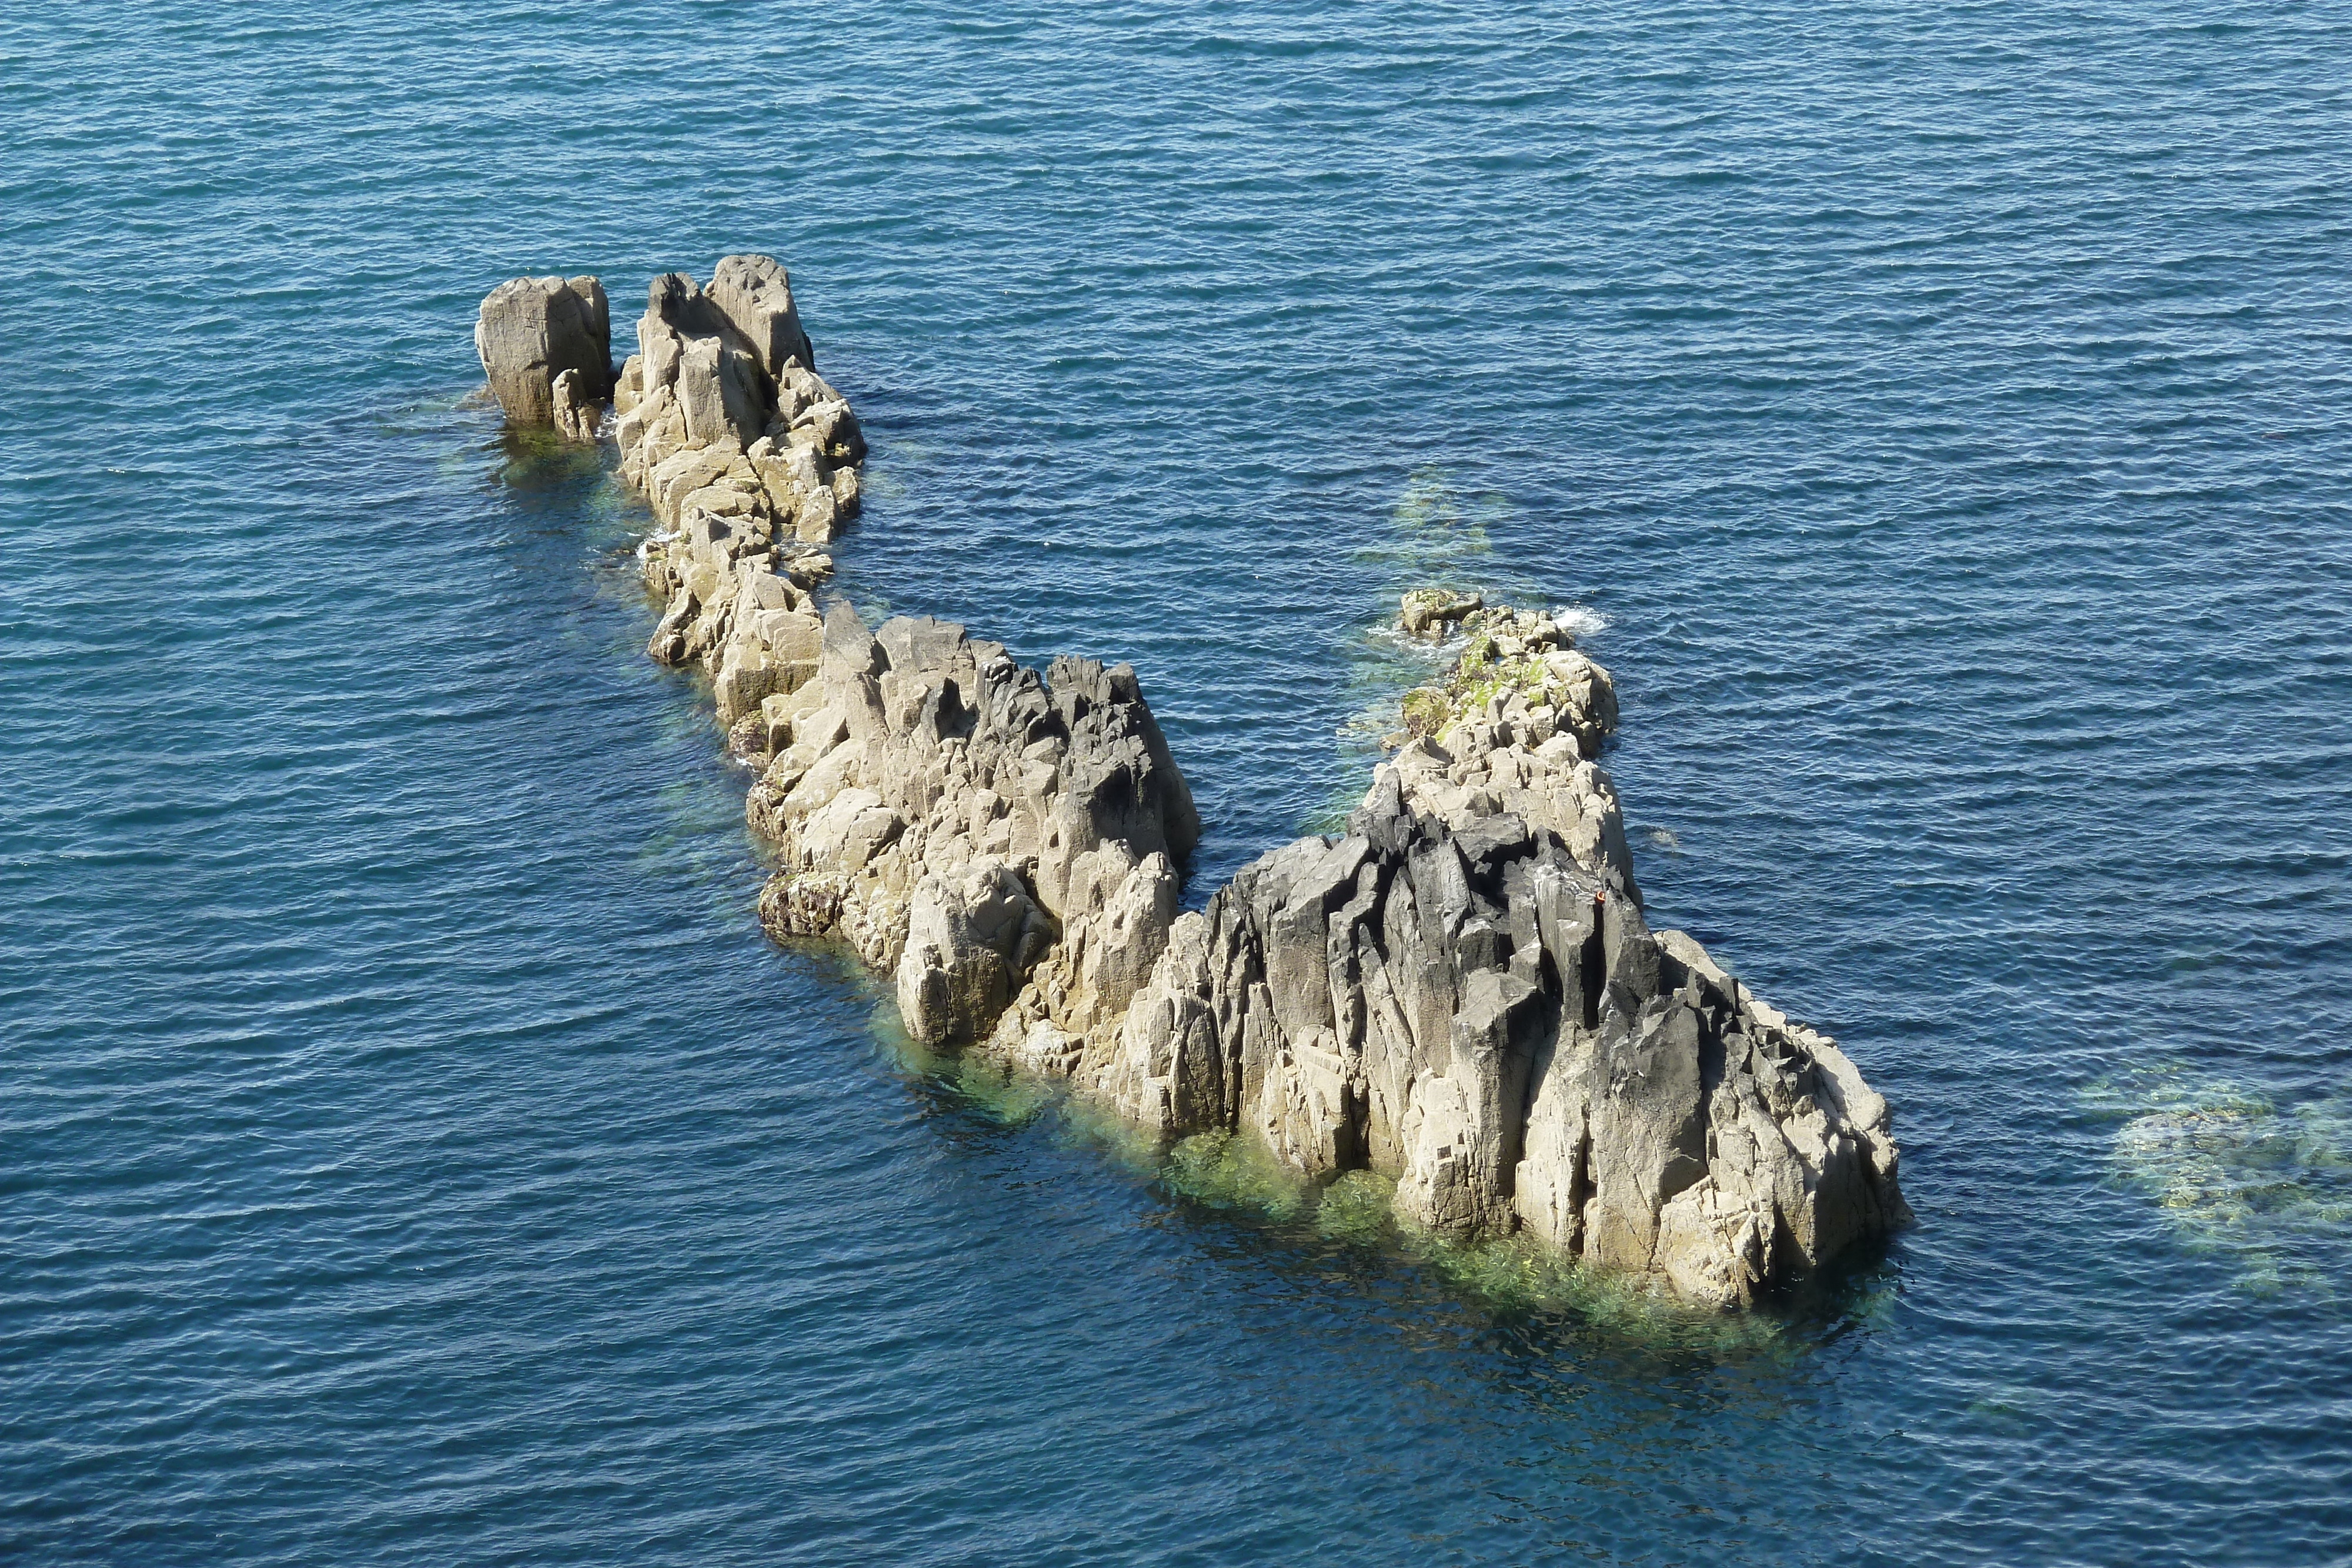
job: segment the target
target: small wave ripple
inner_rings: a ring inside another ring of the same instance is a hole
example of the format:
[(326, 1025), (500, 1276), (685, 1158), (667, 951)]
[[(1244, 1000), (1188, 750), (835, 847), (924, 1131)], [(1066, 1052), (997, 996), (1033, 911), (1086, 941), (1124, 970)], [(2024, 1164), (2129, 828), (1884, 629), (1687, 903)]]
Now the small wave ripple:
[[(2281, 1563), (2342, 1560), (2352, 1542), (2352, 1316), (2340, 1154), (2352, 973), (2352, 24), (2326, 6), (1744, 5), (882, 8), (264, 4), (19, 8), (0, 16), (0, 234), (10, 245), (0, 771), (0, 1557), (39, 1563)], [(856, 603), (960, 617), (1015, 647), (1133, 659), (1203, 804), (1202, 888), (1345, 798), (1413, 657), (1377, 633), (1390, 594), (1432, 577), (1578, 609), (1624, 698), (1618, 778), (1651, 897), (1777, 1001), (1833, 1030), (1896, 1105), (1917, 1229), (1749, 1336), (1648, 1335), (1597, 1304), (1526, 1293), (1499, 1261), (1408, 1255), (1267, 1198), (1214, 1148), (1164, 1175), (1066, 1115), (888, 1049), (856, 976), (758, 936), (755, 862), (697, 688), (643, 662), (633, 510), (597, 462), (509, 452), (467, 393), (474, 303), (516, 272), (596, 270), (615, 290), (744, 247), (789, 257), (820, 352), (874, 439), (868, 512), (840, 554)]]

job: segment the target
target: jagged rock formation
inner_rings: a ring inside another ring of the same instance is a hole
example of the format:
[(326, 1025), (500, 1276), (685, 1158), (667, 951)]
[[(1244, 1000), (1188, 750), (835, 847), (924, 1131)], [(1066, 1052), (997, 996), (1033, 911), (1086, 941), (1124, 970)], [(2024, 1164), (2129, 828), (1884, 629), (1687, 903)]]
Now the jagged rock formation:
[(516, 278), (497, 287), (481, 304), (475, 336), (478, 352), (495, 396), (509, 423), (519, 427), (554, 426), (572, 439), (594, 440), (602, 405), (611, 395), (609, 312), (604, 292), (597, 277), (585, 276), (568, 279), (558, 277)]
[[(760, 915), (778, 936), (835, 936), (892, 977), (909, 1032), (1062, 1077), (1161, 1134), (1244, 1131), (1310, 1176), (1365, 1167), (1393, 1176), (1398, 1216), (1427, 1228), (1532, 1237), (1695, 1301), (1729, 1306), (1906, 1218), (1886, 1107), (1832, 1042), (1759, 1001), (1685, 935), (1647, 926), (1614, 789), (1595, 758), (1618, 719), (1614, 685), (1555, 618), (1434, 590), (1405, 596), (1402, 630), (1462, 641), (1444, 676), (1404, 699), (1404, 727), (1343, 836), (1302, 838), (1244, 869), (1198, 913), (1178, 914), (1181, 868), (1200, 832), (1190, 792), (1129, 666), (1061, 658), (1043, 676), (953, 624), (898, 618), (869, 630), (845, 603), (815, 606), (835, 528), (856, 509), (863, 439), (845, 401), (817, 376), (783, 267), (765, 256), (729, 256), (703, 288), (681, 274), (654, 280), (635, 354), (613, 389), (623, 470), (663, 526), (641, 549), (647, 584), (667, 604), (648, 653), (709, 670), (733, 748), (762, 765), (746, 812), (779, 852)], [(547, 378), (548, 416), (593, 437), (598, 409), (583, 369), (567, 364)]]
[(1286, 1162), (1314, 1175), (1365, 1166), (1394, 1176), (1400, 1217), (1446, 1230), (1526, 1231), (1570, 1254), (1652, 1277), (1686, 1301), (1727, 1306), (1906, 1219), (1887, 1109), (1832, 1042), (1760, 1003), (1685, 934), (1646, 926), (1611, 782), (1586, 756), (1615, 725), (1614, 686), (1547, 616), (1502, 610), (1470, 616), (1465, 653), (1416, 706), (1422, 735), (1381, 771), (1343, 838), (1306, 838), (1260, 859), (1171, 930), (1164, 955), (1112, 1040), (1090, 1040), (1078, 1073), (1136, 1120), (1173, 1133), (1223, 1126), (1253, 1132)]
[(1886, 1108), (1832, 1043), (1761, 1004), (1682, 932), (1652, 932), (1622, 885), (1578, 861), (1557, 833), (1510, 812), (1492, 812), (1458, 829), (1422, 809), (1407, 774), (1386, 770), (1342, 838), (1301, 840), (1246, 868), (1199, 914), (1178, 919), (1162, 960), (1097, 1066), (1095, 1082), (1131, 1117), (1172, 1132), (1228, 1126), (1254, 1131), (1283, 1159), (1313, 1175), (1364, 1166), (1396, 1176), (1399, 1216), (1435, 1228), (1527, 1232), (1575, 1256), (1655, 1277), (1685, 1300), (1728, 1306), (1904, 1218)]
[(864, 437), (845, 401), (815, 373), (784, 268), (771, 257), (736, 255), (720, 260), (707, 291), (682, 273), (655, 278), (638, 328), (639, 350), (622, 368), (614, 396), (624, 479), (645, 494), (664, 528), (641, 548), (646, 582), (667, 604), (647, 652), (663, 664), (698, 661), (713, 676), (720, 717), (739, 751), (763, 756), (782, 747), (793, 707), (783, 702), (815, 675), (824, 629), (809, 591), (832, 570), (824, 549), (859, 507)]
[(909, 1031), (932, 1043), (985, 1040), (1011, 1017), (1075, 1038), (1117, 1019), (1157, 959), (1174, 915), (1180, 865), (1200, 830), (1190, 793), (1129, 667), (1061, 658), (1044, 677), (950, 623), (896, 618), (870, 633), (846, 604), (835, 603), (826, 617), (818, 679), (777, 706), (784, 744), (749, 794), (750, 821), (780, 845), (782, 868), (761, 897), (761, 919), (778, 936), (839, 935), (877, 968), (894, 973)]
[(1498, 609), (1469, 615), (1465, 653), (1416, 706), (1423, 732), (1381, 769), (1344, 837), (1301, 839), (1244, 869), (1198, 914), (1176, 915), (1177, 867), (1197, 831), (1189, 796), (1128, 670), (1062, 660), (1044, 681), (956, 627), (895, 620), (872, 635), (840, 605), (828, 617), (820, 682), (803, 692), (786, 748), (751, 793), (751, 823), (783, 845), (783, 866), (761, 897), (762, 918), (779, 935), (839, 934), (895, 980), (909, 1031), (930, 1042), (966, 1042), (1033, 1070), (1066, 1077), (1156, 1132), (1247, 1131), (1289, 1165), (1316, 1176), (1366, 1166), (1395, 1176), (1399, 1217), (1443, 1230), (1528, 1233), (1572, 1255), (1648, 1276), (1685, 1301), (1731, 1306), (1905, 1218), (1887, 1110), (1833, 1043), (1759, 1001), (1685, 935), (1646, 925), (1613, 788), (1588, 754), (1616, 724), (1613, 685), (1549, 616)]

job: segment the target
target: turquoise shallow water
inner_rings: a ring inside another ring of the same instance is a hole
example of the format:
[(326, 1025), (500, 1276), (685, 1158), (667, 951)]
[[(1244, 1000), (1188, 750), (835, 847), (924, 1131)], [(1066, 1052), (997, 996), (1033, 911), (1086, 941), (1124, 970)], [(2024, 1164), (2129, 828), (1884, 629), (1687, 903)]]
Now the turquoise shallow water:
[[(29, 1563), (2298, 1563), (2352, 1561), (2352, 24), (2334, 7), (1832, 4), (1484, 10), (1310, 5), (995, 10), (92, 5), (0, 16), (0, 234), (8, 245), (0, 654), (0, 1557)], [(692, 682), (652, 668), (626, 549), (642, 519), (593, 462), (508, 449), (469, 392), (474, 302), (515, 272), (596, 270), (629, 316), (646, 277), (743, 247), (787, 257), (821, 358), (873, 437), (868, 513), (838, 552), (856, 603), (961, 617), (1034, 659), (1062, 649), (1135, 661), (1209, 819), (1193, 897), (1361, 783), (1364, 724), (1404, 674), (1373, 630), (1396, 589), (1433, 575), (1587, 607), (1625, 701), (1616, 773), (1655, 915), (1693, 927), (1767, 997), (1832, 1029), (1895, 1106), (1917, 1228), (1736, 1334), (1634, 1318), (1168, 1172), (1028, 1093), (896, 1051), (854, 973), (761, 937), (739, 792)]]

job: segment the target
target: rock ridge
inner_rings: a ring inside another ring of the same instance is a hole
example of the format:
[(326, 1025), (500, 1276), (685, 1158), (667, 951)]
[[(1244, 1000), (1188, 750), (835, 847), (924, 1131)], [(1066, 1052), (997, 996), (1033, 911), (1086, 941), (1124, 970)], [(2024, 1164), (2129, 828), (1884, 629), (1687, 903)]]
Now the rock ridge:
[(870, 629), (845, 601), (816, 604), (836, 529), (857, 513), (865, 442), (845, 400), (817, 375), (784, 268), (770, 256), (730, 256), (703, 287), (681, 273), (653, 280), (635, 355), (615, 373), (603, 361), (596, 279), (517, 279), (486, 299), (477, 342), (508, 418), (596, 437), (609, 393), (623, 479), (645, 496), (659, 526), (640, 549), (646, 585), (665, 604), (648, 653), (708, 671), (731, 748), (756, 765), (746, 820), (776, 851), (759, 915), (777, 937), (837, 937), (892, 980), (908, 1032), (1065, 1080), (1155, 1134), (1244, 1133), (1311, 1178), (1366, 1168), (1392, 1178), (1400, 1219), (1451, 1233), (1518, 1234), (1698, 1304), (1735, 1308), (1906, 1220), (1888, 1108), (1833, 1042), (1760, 1001), (1685, 934), (1647, 925), (1614, 787), (1597, 758), (1619, 719), (1613, 683), (1556, 616), (1432, 589), (1404, 595), (1399, 631), (1460, 644), (1438, 679), (1404, 697), (1402, 727), (1343, 834), (1302, 837), (1245, 866), (1197, 912), (1178, 913), (1182, 875), (1201, 827), (1189, 789), (1129, 665), (1060, 657), (1041, 674), (952, 622), (898, 616)]

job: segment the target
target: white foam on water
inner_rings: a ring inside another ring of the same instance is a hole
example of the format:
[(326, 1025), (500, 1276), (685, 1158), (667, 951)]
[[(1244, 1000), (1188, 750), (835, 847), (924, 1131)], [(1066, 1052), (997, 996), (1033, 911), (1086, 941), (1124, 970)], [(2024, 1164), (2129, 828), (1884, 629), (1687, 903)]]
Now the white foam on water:
[(1588, 638), (1597, 636), (1607, 630), (1612, 622), (1601, 612), (1581, 606), (1564, 605), (1556, 607), (1550, 612), (1552, 621), (1580, 643)]

